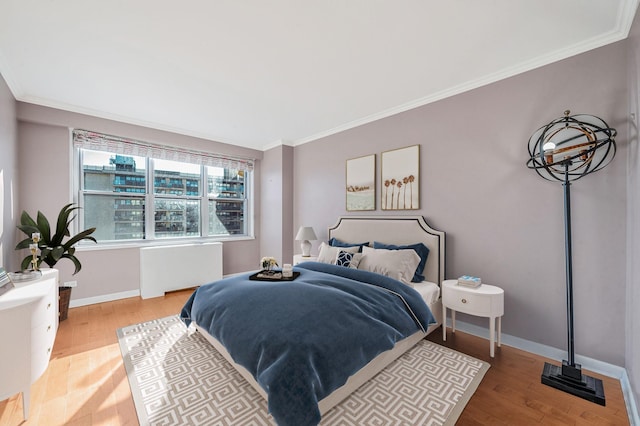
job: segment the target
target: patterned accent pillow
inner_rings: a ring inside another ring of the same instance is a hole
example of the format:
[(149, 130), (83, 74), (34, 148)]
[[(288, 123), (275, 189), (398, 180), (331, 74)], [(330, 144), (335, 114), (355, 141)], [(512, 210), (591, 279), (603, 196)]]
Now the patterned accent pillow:
[(341, 248), (329, 246), (328, 244), (323, 241), (320, 246), (319, 253), (317, 261), (323, 263), (334, 264), (335, 266), (337, 256), (340, 251), (342, 251), (354, 253), (358, 252), (358, 247)]
[(357, 269), (359, 263), (361, 258), (362, 258), (362, 254), (357, 253), (353, 253), (342, 250), (338, 252), (335, 265)]

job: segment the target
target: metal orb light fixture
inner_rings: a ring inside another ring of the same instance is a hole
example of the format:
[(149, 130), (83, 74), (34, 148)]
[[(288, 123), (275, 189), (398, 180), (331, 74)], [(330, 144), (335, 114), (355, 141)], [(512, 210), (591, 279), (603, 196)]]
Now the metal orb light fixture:
[(604, 388), (601, 380), (582, 374), (581, 365), (575, 363), (573, 308), (573, 286), (571, 232), (570, 186), (572, 181), (602, 169), (611, 162), (616, 152), (615, 136), (617, 132), (603, 120), (591, 115), (570, 115), (570, 111), (566, 110), (563, 116), (538, 129), (529, 139), (528, 148), (530, 157), (527, 163), (527, 167), (534, 170), (544, 179), (562, 182), (564, 199), (565, 256), (567, 319), (568, 360), (563, 360), (561, 367), (546, 362), (541, 378), (542, 383), (591, 401), (605, 406)]

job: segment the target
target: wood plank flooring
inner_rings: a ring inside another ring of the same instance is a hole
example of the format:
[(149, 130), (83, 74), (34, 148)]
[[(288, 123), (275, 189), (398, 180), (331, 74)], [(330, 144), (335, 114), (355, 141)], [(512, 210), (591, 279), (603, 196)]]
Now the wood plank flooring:
[[(137, 418), (116, 336), (117, 328), (178, 313), (192, 291), (188, 290), (168, 294), (163, 297), (145, 300), (133, 298), (70, 309), (68, 319), (60, 324), (50, 364), (43, 376), (32, 386), (30, 418), (25, 423), (22, 418), (22, 399), (19, 394), (0, 402), (0, 426), (33, 425), (138, 425)], [(446, 342), (442, 342), (442, 334), (438, 329), (427, 339), (489, 362), (491, 367), (458, 421), (457, 425), (628, 425), (628, 418), (619, 382), (611, 378), (588, 373), (593, 376), (603, 379), (607, 406), (603, 407), (564, 393), (539, 383), (544, 361), (556, 362), (505, 345), (497, 349), (495, 358), (489, 358), (488, 341), (458, 331), (452, 335), (450, 331)]]

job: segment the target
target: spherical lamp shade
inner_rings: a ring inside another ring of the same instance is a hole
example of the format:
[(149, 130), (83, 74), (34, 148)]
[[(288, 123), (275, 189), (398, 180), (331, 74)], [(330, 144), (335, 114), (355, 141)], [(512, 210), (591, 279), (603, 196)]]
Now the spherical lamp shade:
[(572, 116), (567, 109), (563, 116), (538, 129), (530, 138), (528, 146), (530, 158), (527, 163), (528, 168), (535, 170), (540, 176), (548, 180), (557, 181), (573, 181), (603, 168), (614, 158), (616, 151), (616, 146), (615, 142), (616, 130), (612, 128), (603, 120), (595, 116), (582, 114)]

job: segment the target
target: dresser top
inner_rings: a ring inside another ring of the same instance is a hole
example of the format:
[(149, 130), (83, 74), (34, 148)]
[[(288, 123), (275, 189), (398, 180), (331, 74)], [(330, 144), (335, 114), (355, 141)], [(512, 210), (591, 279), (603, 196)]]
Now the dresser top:
[(57, 285), (58, 270), (54, 269), (44, 269), (40, 278), (29, 281), (14, 283), (15, 287), (0, 296), (0, 310), (3, 310), (30, 303), (41, 298), (47, 294), (52, 284)]

